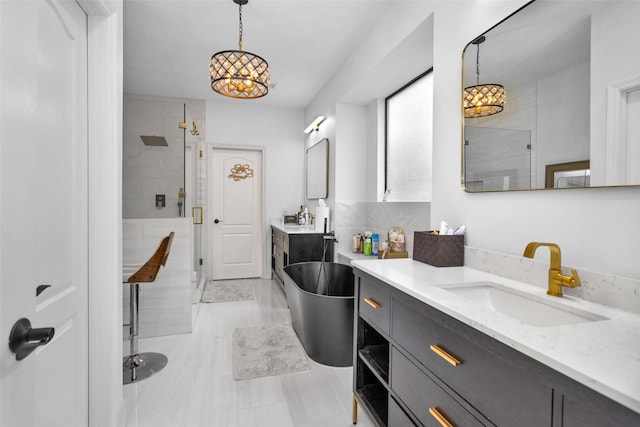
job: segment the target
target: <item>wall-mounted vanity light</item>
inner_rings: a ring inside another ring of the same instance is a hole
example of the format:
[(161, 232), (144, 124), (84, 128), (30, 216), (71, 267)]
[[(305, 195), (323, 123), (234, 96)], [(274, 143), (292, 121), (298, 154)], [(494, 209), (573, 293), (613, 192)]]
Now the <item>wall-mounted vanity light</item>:
[(315, 131), (319, 130), (319, 127), (321, 123), (325, 120), (325, 116), (317, 116), (312, 122), (304, 131), (305, 134), (308, 134), (315, 130)]

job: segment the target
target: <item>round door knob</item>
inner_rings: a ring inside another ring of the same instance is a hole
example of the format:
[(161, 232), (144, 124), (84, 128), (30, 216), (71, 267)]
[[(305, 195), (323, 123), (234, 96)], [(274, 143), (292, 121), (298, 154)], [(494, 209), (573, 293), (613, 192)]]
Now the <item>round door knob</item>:
[(220, 222), (222, 222), (218, 219), (214, 219), (214, 223), (217, 224)]

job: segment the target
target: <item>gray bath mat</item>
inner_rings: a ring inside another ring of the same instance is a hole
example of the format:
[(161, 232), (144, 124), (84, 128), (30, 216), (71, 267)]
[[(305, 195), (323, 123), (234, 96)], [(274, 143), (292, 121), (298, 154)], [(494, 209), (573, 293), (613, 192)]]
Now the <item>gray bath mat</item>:
[(254, 299), (253, 291), (250, 282), (242, 280), (227, 280), (225, 281), (211, 281), (206, 284), (202, 296), (201, 301), (207, 303), (213, 303), (237, 301), (252, 300)]
[(302, 346), (289, 323), (267, 326), (236, 328), (233, 332), (233, 368), (235, 380), (241, 380), (283, 374), (310, 369), (309, 362)]

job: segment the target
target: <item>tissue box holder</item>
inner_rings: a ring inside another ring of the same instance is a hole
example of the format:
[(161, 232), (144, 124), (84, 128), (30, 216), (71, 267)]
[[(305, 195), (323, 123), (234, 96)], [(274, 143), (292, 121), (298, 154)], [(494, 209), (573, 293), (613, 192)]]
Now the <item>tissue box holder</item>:
[(414, 231), (414, 238), (413, 259), (437, 267), (442, 267), (463, 266), (464, 260), (464, 235), (436, 235), (431, 231)]

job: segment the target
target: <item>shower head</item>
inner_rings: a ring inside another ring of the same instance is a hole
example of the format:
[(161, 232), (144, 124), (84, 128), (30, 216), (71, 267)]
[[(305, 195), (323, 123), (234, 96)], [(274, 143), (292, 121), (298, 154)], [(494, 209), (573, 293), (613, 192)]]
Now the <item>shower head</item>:
[(168, 146), (168, 144), (164, 136), (140, 136), (145, 146)]

